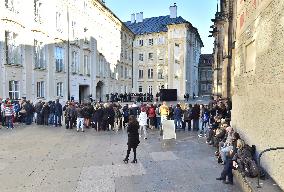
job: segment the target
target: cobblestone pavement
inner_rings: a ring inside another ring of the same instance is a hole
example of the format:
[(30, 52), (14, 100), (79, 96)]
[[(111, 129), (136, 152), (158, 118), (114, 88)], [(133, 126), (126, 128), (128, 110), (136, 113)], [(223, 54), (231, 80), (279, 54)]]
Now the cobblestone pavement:
[(213, 150), (204, 143), (204, 139), (197, 138), (195, 133), (182, 131), (177, 133), (177, 140), (166, 141), (166, 142), (160, 140), (158, 131), (151, 131), (148, 140), (141, 140), (138, 150), (138, 164), (124, 164), (122, 161), (125, 156), (126, 150), (127, 135), (124, 131), (114, 132), (97, 132), (93, 129), (87, 129), (84, 133), (73, 130), (67, 130), (63, 128), (30, 126), (28, 127), (18, 127), (13, 130), (0, 129), (0, 192), (90, 192), (94, 191), (101, 192), (155, 192), (238, 192), (240, 191), (236, 185), (232, 186), (225, 185), (214, 179), (219, 176), (222, 167), (216, 163), (213, 154)]

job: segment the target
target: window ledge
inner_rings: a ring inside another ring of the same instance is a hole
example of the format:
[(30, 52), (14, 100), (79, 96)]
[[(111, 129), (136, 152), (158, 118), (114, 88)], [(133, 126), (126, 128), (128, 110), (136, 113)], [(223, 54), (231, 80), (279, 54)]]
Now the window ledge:
[(21, 64), (4, 64), (5, 66), (10, 67), (22, 68), (24, 66)]

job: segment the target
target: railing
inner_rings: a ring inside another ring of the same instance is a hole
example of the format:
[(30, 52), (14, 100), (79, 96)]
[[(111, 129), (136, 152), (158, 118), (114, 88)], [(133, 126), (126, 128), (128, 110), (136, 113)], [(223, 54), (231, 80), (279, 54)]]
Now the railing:
[(258, 169), (259, 167), (258, 176), (258, 180), (257, 184), (258, 182), (257, 188), (261, 188), (260, 183), (260, 169), (261, 171), (260, 162), (261, 156), (265, 153), (271, 151), (280, 150), (284, 150), (284, 147), (277, 147), (273, 148), (269, 148), (261, 152), (258, 157)]

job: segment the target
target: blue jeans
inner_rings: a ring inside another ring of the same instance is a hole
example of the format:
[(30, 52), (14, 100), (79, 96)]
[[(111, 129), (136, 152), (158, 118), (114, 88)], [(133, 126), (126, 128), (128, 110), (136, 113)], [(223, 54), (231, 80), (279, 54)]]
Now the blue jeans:
[(156, 128), (160, 129), (161, 123), (161, 117), (156, 117)]
[(30, 125), (32, 123), (33, 115), (34, 114), (26, 114), (26, 116), (25, 121), (26, 125)]
[(55, 122), (54, 124), (57, 128), (58, 124), (60, 126), (62, 126), (61, 121), (61, 115), (56, 115), (54, 116), (55, 118)]
[(175, 118), (174, 121), (175, 125), (175, 129), (179, 129), (182, 128), (182, 119), (180, 118)]
[(55, 124), (54, 123), (54, 115), (55, 117), (54, 113), (50, 113), (52, 114), (49, 114), (48, 124), (51, 125)]
[(12, 116), (6, 116), (6, 120), (7, 128), (13, 128), (13, 123)]

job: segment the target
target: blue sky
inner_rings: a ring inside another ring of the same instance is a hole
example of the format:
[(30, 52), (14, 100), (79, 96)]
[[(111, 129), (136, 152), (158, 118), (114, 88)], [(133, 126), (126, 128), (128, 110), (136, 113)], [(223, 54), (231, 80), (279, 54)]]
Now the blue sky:
[(198, 29), (205, 47), (202, 49), (202, 53), (212, 53), (213, 49), (213, 45), (214, 39), (208, 37), (210, 28), (212, 24), (211, 20), (214, 16), (217, 8), (217, 0), (105, 0), (107, 6), (123, 21), (129, 21), (132, 13), (144, 12), (144, 18), (160, 16), (169, 15), (169, 6), (177, 2), (178, 10), (178, 16), (181, 16), (185, 19), (193, 24)]

